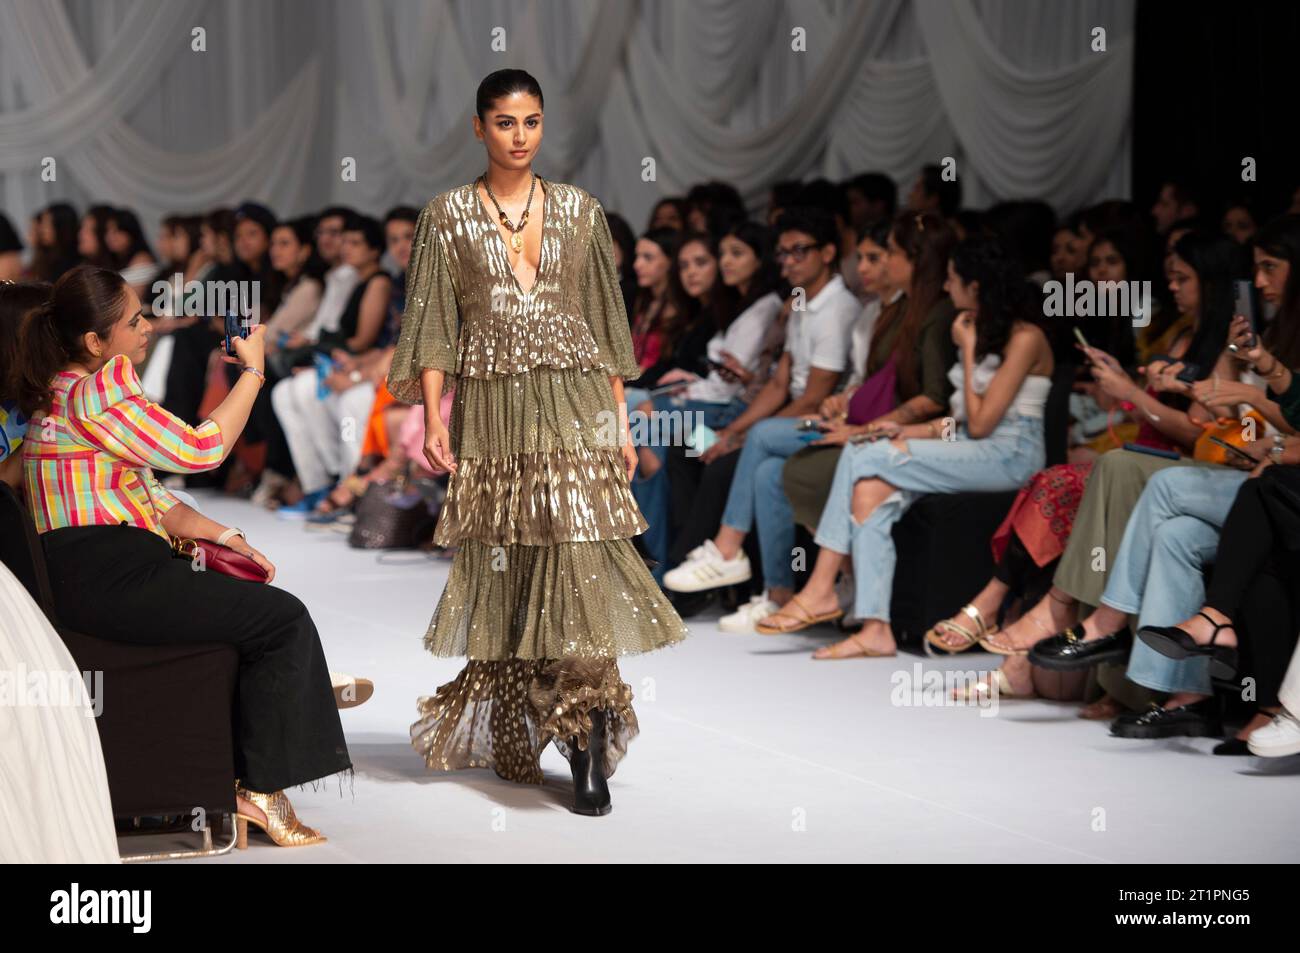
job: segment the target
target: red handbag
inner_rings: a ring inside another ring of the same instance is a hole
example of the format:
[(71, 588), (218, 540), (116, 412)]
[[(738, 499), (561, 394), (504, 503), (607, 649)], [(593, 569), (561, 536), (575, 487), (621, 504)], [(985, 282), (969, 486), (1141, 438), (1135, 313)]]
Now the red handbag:
[(252, 582), (267, 583), (268, 573), (255, 561), (229, 547), (207, 539), (174, 538), (172, 542), (174, 552), (176, 556), (190, 560), (201, 559), (204, 569), (211, 569), (234, 578)]

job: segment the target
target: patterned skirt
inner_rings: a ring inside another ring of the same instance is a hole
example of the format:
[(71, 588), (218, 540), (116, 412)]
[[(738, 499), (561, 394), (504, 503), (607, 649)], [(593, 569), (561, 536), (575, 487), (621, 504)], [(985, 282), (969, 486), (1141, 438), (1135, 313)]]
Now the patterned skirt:
[(1007, 515), (992, 537), (992, 549), (995, 562), (1000, 562), (1012, 534), (1017, 536), (1040, 569), (1059, 557), (1065, 548), (1093, 463), (1057, 465), (1037, 472), (1019, 492)]

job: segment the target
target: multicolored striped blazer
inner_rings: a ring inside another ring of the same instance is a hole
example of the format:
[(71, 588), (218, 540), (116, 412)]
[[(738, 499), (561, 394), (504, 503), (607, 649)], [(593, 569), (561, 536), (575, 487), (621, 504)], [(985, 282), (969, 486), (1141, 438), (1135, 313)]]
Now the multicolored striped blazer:
[(199, 472), (217, 467), (223, 459), (224, 443), (218, 424), (208, 419), (194, 428), (145, 397), (140, 379), (130, 359), (120, 354), (89, 376), (63, 370), (54, 378), (52, 403), (48, 413), (37, 412), (30, 421), (24, 445), (24, 469), (28, 503), (39, 533), (68, 526), (115, 525), (123, 522), (168, 537), (161, 518), (179, 502), (154, 476), (153, 468), (176, 473)]

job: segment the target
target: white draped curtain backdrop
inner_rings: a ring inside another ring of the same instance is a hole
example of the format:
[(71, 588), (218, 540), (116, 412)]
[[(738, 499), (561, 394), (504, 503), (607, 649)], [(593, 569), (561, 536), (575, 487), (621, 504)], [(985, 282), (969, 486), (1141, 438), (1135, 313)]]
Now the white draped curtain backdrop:
[[(55, 200), (132, 206), (150, 227), (166, 212), (194, 212), (253, 198), (287, 216), (339, 201), (376, 214), (401, 201), (416, 205), (482, 171), (485, 159), (471, 128), (474, 92), (483, 75), (511, 65), (536, 75), (546, 96), (545, 140), (536, 167), (545, 176), (582, 185), (641, 228), (655, 200), (711, 178), (733, 182), (756, 213), (775, 181), (883, 170), (906, 189), (922, 165), (952, 158), (970, 208), (1012, 198), (1044, 198), (1064, 213), (1104, 197), (1128, 197), (1134, 9), (1126, 0), (365, 0), (0, 0), (0, 206), (21, 230), (34, 210)], [(194, 29), (202, 27), (206, 50), (192, 49)], [(355, 162), (355, 181), (344, 180), (345, 158)], [(1105, 30), (1105, 51), (1094, 50), (1097, 29)]]

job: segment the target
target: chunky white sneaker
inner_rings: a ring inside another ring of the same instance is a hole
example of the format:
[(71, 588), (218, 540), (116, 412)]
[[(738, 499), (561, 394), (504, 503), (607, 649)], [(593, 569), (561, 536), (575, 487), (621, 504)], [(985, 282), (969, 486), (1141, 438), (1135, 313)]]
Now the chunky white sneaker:
[(743, 549), (733, 559), (725, 559), (711, 539), (689, 552), (685, 560), (678, 566), (666, 573), (664, 577), (664, 587), (674, 591), (687, 593), (703, 591), (749, 581), (752, 575), (749, 560)]
[(740, 607), (736, 612), (723, 616), (718, 623), (719, 629), (724, 632), (740, 634), (755, 634), (754, 625), (756, 621), (779, 610), (780, 606), (768, 597), (766, 591), (763, 595), (752, 596), (748, 603)]
[(1284, 708), (1270, 723), (1254, 730), (1248, 737), (1247, 745), (1252, 754), (1263, 757), (1283, 757), (1300, 753), (1300, 720)]

